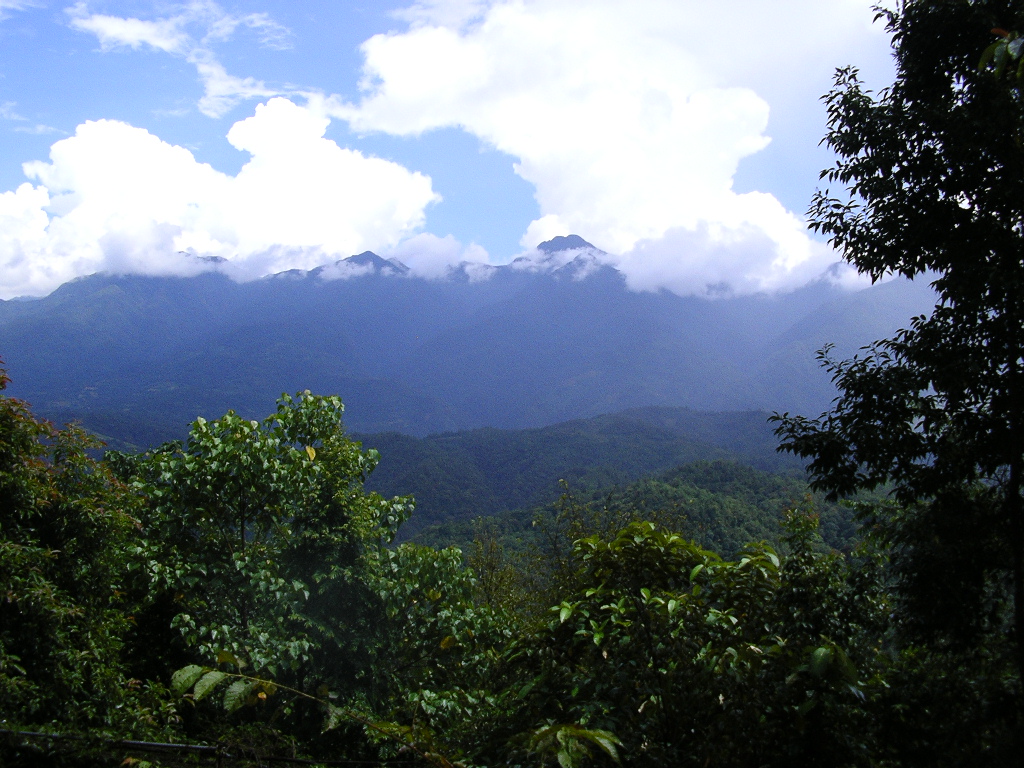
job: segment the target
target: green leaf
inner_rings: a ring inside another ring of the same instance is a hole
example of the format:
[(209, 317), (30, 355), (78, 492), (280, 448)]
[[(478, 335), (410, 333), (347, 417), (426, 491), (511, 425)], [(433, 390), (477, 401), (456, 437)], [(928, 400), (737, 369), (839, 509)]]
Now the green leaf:
[(204, 673), (204, 668), (197, 665), (189, 665), (177, 671), (172, 675), (171, 684), (172, 691), (179, 696), (189, 689)]
[(249, 695), (255, 686), (255, 682), (248, 680), (235, 680), (228, 688), (225, 693), (224, 704), (225, 709), (229, 712), (233, 712), (246, 704)]
[(822, 677), (827, 670), (831, 663), (833, 654), (832, 649), (825, 646), (818, 648), (813, 652), (810, 667), (812, 673), (817, 677)]
[(210, 693), (214, 687), (227, 677), (226, 673), (215, 670), (206, 673), (195, 683), (194, 694), (195, 700), (200, 700)]
[(797, 713), (803, 716), (810, 712), (816, 705), (816, 701), (812, 699), (809, 699), (797, 707)]
[(586, 732), (587, 737), (596, 744), (607, 754), (618, 763), (619, 759), (617, 749), (617, 745), (621, 745), (621, 741), (611, 732), (602, 730), (591, 730)]
[(978, 65), (978, 70), (984, 70), (992, 63), (997, 47), (1001, 45), (1003, 41), (996, 41), (986, 48), (982, 54), (981, 58)]
[(327, 704), (327, 716), (323, 728), (324, 732), (337, 728), (343, 722), (349, 718), (346, 711), (332, 704)]
[(1001, 77), (1003, 73), (1005, 65), (1008, 59), (1008, 49), (1005, 41), (1000, 41), (997, 45), (994, 58), (995, 70), (996, 77)]

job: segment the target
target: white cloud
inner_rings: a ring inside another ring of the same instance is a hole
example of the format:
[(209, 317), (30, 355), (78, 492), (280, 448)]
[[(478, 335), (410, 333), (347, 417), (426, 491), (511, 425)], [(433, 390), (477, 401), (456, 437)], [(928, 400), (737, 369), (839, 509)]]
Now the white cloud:
[(106, 51), (120, 47), (129, 47), (136, 50), (145, 45), (170, 53), (184, 53), (189, 46), (189, 37), (181, 28), (185, 20), (183, 16), (151, 21), (134, 18), (123, 18), (100, 14), (88, 14), (85, 3), (79, 3), (66, 11), (71, 17), (71, 26), (78, 30), (93, 33), (98, 38), (102, 50)]
[(800, 221), (767, 193), (737, 194), (731, 186), (740, 161), (768, 145), (769, 104), (791, 102), (790, 91), (811, 92), (809, 103), (816, 107), (822, 74), (827, 79), (838, 53), (872, 35), (880, 50), (886, 44), (879, 29), (872, 30), (870, 0), (781, 0), (733, 0), (727, 4), (680, 0), (592, 0), (583, 6), (575, 0), (429, 0), (405, 9), (408, 31), (378, 35), (364, 42), (364, 96), (358, 104), (331, 103), (330, 110), (360, 131), (380, 131), (407, 136), (446, 126), (460, 126), (492, 146), (517, 158), (516, 172), (535, 186), (541, 216), (529, 226), (522, 242), (529, 247), (556, 234), (578, 233), (605, 250), (624, 254), (619, 263), (634, 285), (701, 293), (725, 279), (736, 292), (788, 286), (805, 273), (818, 273), (837, 257), (809, 239)]
[(0, 120), (9, 121), (15, 123), (13, 130), (19, 133), (42, 135), (57, 133), (63, 133), (59, 129), (43, 124), (26, 124), (31, 122), (27, 118), (16, 111), (16, 103), (9, 101), (0, 103)]
[(373, 264), (355, 264), (346, 260), (338, 260), (333, 263), (325, 265), (319, 274), (319, 278), (326, 281), (341, 280), (345, 280), (374, 273), (375, 269)]
[[(694, 228), (682, 227), (671, 228), (658, 238), (640, 240), (629, 252), (611, 260), (626, 274), (629, 286), (641, 290), (668, 289), (681, 294), (694, 294), (712, 297), (793, 289), (817, 277), (836, 259), (827, 246), (804, 237), (788, 244), (782, 244), (763, 227), (750, 222), (726, 227), (701, 220)], [(793, 231), (802, 235), (802, 227)]]
[(0, 20), (7, 18), (10, 11), (20, 11), (29, 8), (38, 7), (39, 3), (32, 0), (0, 0)]
[(253, 116), (234, 124), (227, 136), (232, 145), (252, 156), (235, 177), (198, 162), (187, 149), (165, 143), (146, 131), (118, 121), (91, 121), (78, 126), (75, 135), (52, 145), (49, 162), (25, 163), (24, 172), (34, 183), (0, 195), (0, 297), (44, 293), (73, 277), (102, 270), (162, 274), (197, 271), (197, 259), (178, 252), (226, 258), (237, 273), (252, 276), (293, 268), (305, 269), (367, 249), (389, 249), (423, 225), (425, 207), (437, 199), (428, 178), (389, 161), (368, 157), (323, 138), (329, 120), (279, 97), (257, 107)]
[(279, 50), (290, 47), (290, 31), (265, 13), (254, 13), (236, 17), (224, 11), (213, 0), (201, 0), (177, 7), (177, 11), (167, 16), (151, 20), (90, 13), (84, 1), (66, 9), (72, 28), (95, 34), (103, 51), (126, 47), (136, 50), (144, 46), (182, 57), (196, 68), (200, 80), (204, 86), (204, 95), (196, 105), (202, 113), (210, 117), (222, 117), (242, 101), (291, 94), (291, 90), (271, 87), (253, 77), (238, 77), (229, 74), (214, 53), (214, 44), (230, 39), (240, 27), (252, 30), (263, 47)]
[(204, 84), (204, 94), (197, 105), (201, 113), (214, 118), (224, 116), (239, 103), (244, 100), (270, 97), (280, 94), (277, 89), (269, 88), (261, 81), (251, 78), (241, 78), (230, 75), (216, 59), (201, 51), (192, 53), (189, 60), (195, 65), (200, 78)]
[(488, 258), (486, 251), (475, 243), (465, 247), (451, 235), (442, 238), (429, 233), (421, 233), (402, 242), (387, 252), (387, 257), (396, 259), (409, 266), (411, 275), (430, 279), (443, 279), (449, 275), (453, 269), (466, 262), (470, 263), (468, 274), (473, 279), (484, 279), (491, 273), (485, 263)]
[(423, 0), (407, 7), (393, 12), (392, 16), (406, 21), (415, 26), (430, 25), (436, 25), (460, 28), (471, 22), (481, 19), (486, 13), (489, 3), (485, 0)]
[(286, 50), (292, 48), (291, 31), (274, 20), (266, 13), (253, 13), (245, 16), (240, 19), (241, 24), (257, 32), (258, 39), (264, 47), (276, 50)]
[(15, 126), (13, 130), (16, 132), (38, 135), (44, 135), (64, 132), (54, 127), (43, 124), (37, 124), (33, 125), (21, 125)]

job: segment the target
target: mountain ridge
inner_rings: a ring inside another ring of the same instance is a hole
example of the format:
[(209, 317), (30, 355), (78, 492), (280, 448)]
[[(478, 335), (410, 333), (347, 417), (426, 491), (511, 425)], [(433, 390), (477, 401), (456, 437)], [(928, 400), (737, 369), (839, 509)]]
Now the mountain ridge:
[(197, 416), (216, 417), (231, 408), (253, 419), (267, 414), (280, 393), (305, 390), (342, 395), (350, 428), (360, 432), (395, 431), (416, 436), (487, 426), (510, 429), (535, 427), (638, 407), (820, 412), (835, 393), (813, 359), (815, 350), (832, 341), (840, 357), (892, 332), (935, 303), (929, 286), (898, 280), (851, 294), (824, 280), (786, 294), (708, 298), (629, 290), (620, 272), (600, 261), (598, 251), (581, 239), (550, 240), (524, 263), (488, 267), (486, 279), (462, 269), (460, 279), (413, 279), (405, 264), (366, 252), (330, 265), (239, 283), (214, 270), (188, 278), (97, 275), (67, 283), (40, 300), (0, 302), (0, 352), (12, 377), (11, 394), (30, 400), (40, 413), (140, 415), (155, 422), (187, 424)]

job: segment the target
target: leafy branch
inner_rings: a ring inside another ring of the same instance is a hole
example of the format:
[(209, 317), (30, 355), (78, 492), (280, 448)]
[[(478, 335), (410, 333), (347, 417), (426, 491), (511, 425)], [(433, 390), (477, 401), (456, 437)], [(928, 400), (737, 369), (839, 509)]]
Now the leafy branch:
[[(179, 695), (184, 695), (191, 688), (193, 701), (199, 701), (211, 695), (222, 683), (230, 682), (224, 692), (223, 707), (228, 712), (233, 712), (245, 706), (251, 706), (267, 699), (280, 690), (320, 705), (326, 710), (327, 716), (324, 726), (324, 731), (332, 730), (345, 720), (355, 722), (389, 740), (400, 744), (402, 749), (410, 751), (438, 768), (458, 768), (459, 763), (454, 763), (442, 754), (424, 744), (424, 739), (416, 739), (417, 735), (425, 735), (429, 741), (431, 734), (423, 728), (416, 729), (388, 722), (381, 722), (350, 708), (338, 707), (322, 697), (312, 695), (303, 691), (255, 676), (230, 672), (192, 664), (176, 671), (172, 677), (172, 690)], [(219, 655), (218, 662), (239, 664), (227, 653)]]

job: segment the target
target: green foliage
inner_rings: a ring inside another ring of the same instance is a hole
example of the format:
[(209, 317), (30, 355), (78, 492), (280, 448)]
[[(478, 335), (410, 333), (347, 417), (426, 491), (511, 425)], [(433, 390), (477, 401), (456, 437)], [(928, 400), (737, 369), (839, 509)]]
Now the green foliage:
[[(121, 654), (133, 620), (137, 584), (131, 573), (130, 547), (136, 542), (136, 500), (104, 467), (89, 456), (99, 443), (75, 427), (60, 430), (33, 417), (25, 403), (0, 395), (0, 630), (0, 720), (6, 728), (43, 729), (57, 727), (67, 732), (109, 728), (147, 738), (165, 732), (175, 717), (173, 705), (161, 699), (159, 682), (146, 684), (131, 679)], [(0, 368), (0, 391), (7, 385), (7, 374)]]
[(703, 459), (740, 460), (764, 470), (800, 469), (797, 462), (777, 455), (766, 415), (756, 412), (701, 413), (681, 408), (649, 408), (524, 430), (478, 429), (417, 438), (391, 433), (364, 436), (363, 441), (380, 449), (389, 460), (371, 480), (369, 486), (383, 493), (416, 493), (417, 515), (405, 532), (412, 533), (432, 525), (470, 520), (486, 512), (489, 517), (507, 510), (537, 507), (557, 500), (562, 481), (578, 492), (605, 490), (669, 468)]
[[(308, 393), (282, 398), (275, 413), (261, 422), (244, 420), (232, 412), (215, 421), (196, 420), (184, 444), (170, 444), (138, 458), (116, 458), (133, 477), (134, 488), (149, 501), (143, 519), (146, 541), (141, 553), (156, 591), (172, 595), (177, 608), (172, 623), (201, 657), (214, 658), (225, 650), (257, 671), (297, 670), (312, 663), (320, 647), (352, 641), (336, 623), (335, 612), (348, 608), (354, 624), (366, 619), (368, 593), (353, 570), (368, 545), (390, 540), (411, 507), (411, 501), (362, 493), (361, 484), (378, 459), (374, 452), (364, 453), (343, 435), (340, 423), (342, 408), (339, 398), (313, 396)], [(358, 669), (347, 669), (350, 679)]]
[[(342, 404), (338, 398), (314, 396), (307, 392), (280, 398), (276, 412), (262, 421), (244, 420), (232, 411), (215, 421), (196, 420), (184, 442), (168, 444), (143, 455), (108, 454), (109, 460), (140, 497), (141, 540), (135, 551), (150, 586), (142, 621), (169, 640), (178, 637), (181, 651), (149, 663), (162, 676), (176, 672), (172, 683), (198, 706), (184, 722), (188, 737), (249, 741), (255, 727), (264, 753), (294, 750), (296, 739), (310, 756), (339, 749), (354, 759), (375, 759), (381, 750), (359, 733), (362, 726), (346, 720), (336, 732), (322, 737), (324, 699), (329, 693), (331, 706), (387, 711), (393, 691), (389, 676), (382, 674), (390, 636), (385, 594), (378, 588), (387, 546), (412, 508), (411, 498), (386, 499), (362, 487), (380, 457), (346, 438), (341, 426)], [(286, 686), (295, 696), (272, 697), (277, 686)]]
[[(826, 234), (851, 265), (875, 280), (891, 274), (932, 277), (939, 300), (930, 315), (913, 318), (908, 328), (845, 361), (832, 360), (827, 349), (820, 356), (841, 393), (829, 411), (817, 419), (778, 416), (783, 448), (809, 459), (813, 486), (837, 498), (866, 489), (885, 488), (893, 501), (866, 511), (865, 520), (891, 548), (900, 604), (899, 642), (916, 669), (967, 669), (974, 692), (935, 717), (934, 730), (957, 730), (973, 720), (989, 723), (976, 755), (948, 749), (942, 759), (951, 764), (972, 764), (1020, 744), (1024, 714), (1024, 453), (1024, 260), (1024, 151), (1024, 103), (1018, 86), (1006, 87), (1003, 76), (1015, 83), (1021, 39), (998, 28), (1021, 28), (1024, 4), (1007, 0), (902, 2), (893, 11), (880, 11), (893, 38), (897, 67), (895, 84), (876, 95), (866, 90), (852, 69), (841, 70), (828, 97), (829, 129), (825, 141), (839, 156), (822, 177), (846, 188), (838, 197), (828, 189), (816, 195), (810, 213), (813, 228)], [(1003, 36), (978, 59), (993, 30)], [(1017, 699), (1009, 707), (1002, 693), (1014, 689)], [(977, 648), (989, 649), (981, 662)]]
[[(437, 546), (458, 545), (471, 552), (482, 530), (511, 563), (536, 550), (542, 561), (524, 567), (549, 571), (566, 553), (566, 542), (597, 533), (608, 535), (634, 521), (649, 521), (681, 533), (705, 547), (731, 557), (749, 542), (763, 540), (783, 547), (780, 524), (785, 509), (800, 503), (809, 490), (806, 480), (798, 475), (766, 473), (733, 461), (696, 461), (610, 490), (583, 492), (565, 487), (559, 503), (434, 527), (415, 537), (416, 541)], [(815, 496), (815, 503), (819, 516), (819, 528), (824, 546), (849, 552), (859, 539), (850, 507)]]
[(542, 727), (531, 733), (525, 747), (529, 753), (539, 755), (545, 765), (547, 756), (554, 757), (561, 768), (578, 768), (586, 763), (592, 752), (594, 746), (614, 761), (618, 762), (617, 747), (622, 744), (615, 735), (607, 731), (588, 729), (583, 728), (576, 724), (562, 724)]
[(877, 676), (887, 664), (877, 643), (891, 608), (883, 598), (877, 559), (849, 562), (840, 555), (823, 553), (816, 541), (816, 519), (806, 511), (789, 517), (791, 555), (781, 556), (765, 545), (750, 546), (731, 562), (651, 523), (633, 523), (610, 537), (594, 536), (577, 541), (572, 554), (579, 570), (576, 591), (552, 609), (548, 627), (538, 632), (519, 659), (528, 682), (521, 688), (526, 702), (520, 717), (611, 732), (622, 740), (621, 760), (627, 765), (868, 765), (879, 743), (868, 718), (868, 704), (883, 688)]
[(1024, 50), (1024, 40), (1017, 31), (1007, 31), (996, 27), (992, 32), (1000, 38), (987, 47), (982, 54), (979, 64), (979, 70), (991, 69), (997, 78), (1005, 77), (1012, 83), (1014, 88), (1019, 90), (1021, 82), (1024, 77), (1024, 59), (1021, 54)]

